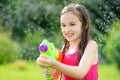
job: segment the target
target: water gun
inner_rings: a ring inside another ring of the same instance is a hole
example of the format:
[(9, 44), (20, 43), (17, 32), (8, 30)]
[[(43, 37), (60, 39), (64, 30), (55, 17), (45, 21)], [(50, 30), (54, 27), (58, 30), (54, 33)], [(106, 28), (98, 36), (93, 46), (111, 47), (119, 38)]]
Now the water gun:
[[(55, 48), (54, 44), (49, 42), (48, 40), (44, 39), (40, 45), (39, 46), (39, 50), (40, 54), (49, 56), (54, 59), (60, 62), (62, 61), (63, 55), (61, 51)], [(48, 77), (47, 80), (52, 80), (53, 79), (53, 75), (52, 75)], [(48, 71), (53, 69), (51, 68), (46, 68), (47, 71), (48, 69)]]

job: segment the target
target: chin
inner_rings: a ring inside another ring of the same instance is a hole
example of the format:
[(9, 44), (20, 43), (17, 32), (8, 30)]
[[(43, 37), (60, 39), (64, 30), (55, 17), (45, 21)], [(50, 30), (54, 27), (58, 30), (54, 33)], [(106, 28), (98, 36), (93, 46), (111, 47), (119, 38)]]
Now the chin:
[(66, 39), (69, 41), (74, 41), (74, 39)]
[(76, 37), (69, 37), (71, 38), (66, 37), (67, 41), (75, 41), (76, 39)]
[(69, 42), (74, 42), (78, 40), (78, 38), (71, 38), (67, 39)]

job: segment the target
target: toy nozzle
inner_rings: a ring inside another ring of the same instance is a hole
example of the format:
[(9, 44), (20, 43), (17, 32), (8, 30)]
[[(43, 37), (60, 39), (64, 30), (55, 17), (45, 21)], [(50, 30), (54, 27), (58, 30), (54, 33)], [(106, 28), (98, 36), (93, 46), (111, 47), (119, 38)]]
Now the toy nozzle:
[(45, 44), (40, 44), (39, 46), (39, 50), (43, 52), (46, 52), (48, 50), (48, 46)]

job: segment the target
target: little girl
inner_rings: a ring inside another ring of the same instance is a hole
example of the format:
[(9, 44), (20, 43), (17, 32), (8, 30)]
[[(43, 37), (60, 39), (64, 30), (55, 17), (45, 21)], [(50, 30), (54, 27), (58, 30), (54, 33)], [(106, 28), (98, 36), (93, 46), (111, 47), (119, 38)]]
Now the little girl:
[[(77, 4), (71, 4), (69, 5), (64, 7), (64, 8), (61, 13), (61, 29), (64, 39), (64, 46), (62, 51), (64, 55), (64, 57), (62, 63), (52, 59), (53, 58), (47, 57), (49, 56), (44, 56), (46, 58), (42, 58), (43, 56), (44, 55), (40, 55), (40, 57), (38, 57), (37, 62), (40, 66), (44, 68), (51, 67), (60, 72), (61, 72), (61, 79), (64, 80), (98, 80), (98, 50), (97, 43), (93, 40), (89, 38), (89, 16), (88, 16), (86, 8), (84, 6)], [(55, 73), (56, 72), (52, 71), (48, 72), (44, 70), (44, 74), (47, 76), (48, 76)], [(39, 63), (42, 62), (44, 63)]]

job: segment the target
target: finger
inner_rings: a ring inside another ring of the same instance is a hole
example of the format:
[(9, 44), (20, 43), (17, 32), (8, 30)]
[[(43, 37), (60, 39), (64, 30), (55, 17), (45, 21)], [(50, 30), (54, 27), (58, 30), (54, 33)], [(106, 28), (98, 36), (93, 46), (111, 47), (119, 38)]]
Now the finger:
[(40, 65), (43, 63), (43, 62), (39, 56), (36, 61), (37, 64)]
[(53, 62), (53, 59), (50, 57), (45, 55), (41, 55), (40, 59), (42, 63), (43, 62), (45, 64), (49, 64), (47, 65), (51, 66)]
[(44, 67), (43, 72), (43, 73), (45, 77), (49, 77), (50, 75), (50, 73), (49, 75), (47, 71)]
[(50, 75), (54, 73), (56, 71), (54, 70), (47, 70), (45, 69), (47, 68), (43, 69), (43, 73), (47, 75)]
[(45, 64), (46, 60), (44, 58), (38, 57), (36, 61), (38, 65)]
[(36, 61), (36, 62), (40, 67), (44, 68), (49, 67), (47, 63), (46, 65), (46, 60), (39, 57), (38, 57)]
[(36, 61), (36, 62), (39, 66), (40, 63), (39, 58), (41, 57), (38, 57)]
[(44, 58), (47, 59), (50, 58), (46, 55), (42, 55), (41, 53), (40, 58)]

